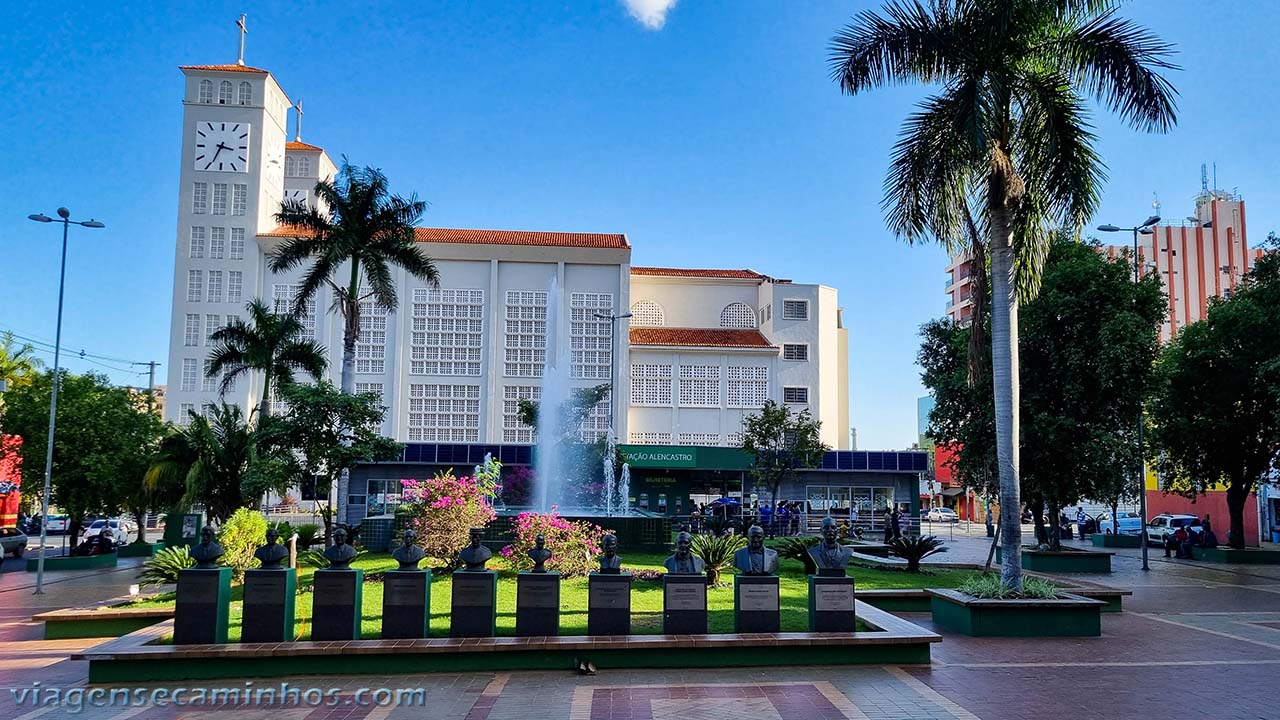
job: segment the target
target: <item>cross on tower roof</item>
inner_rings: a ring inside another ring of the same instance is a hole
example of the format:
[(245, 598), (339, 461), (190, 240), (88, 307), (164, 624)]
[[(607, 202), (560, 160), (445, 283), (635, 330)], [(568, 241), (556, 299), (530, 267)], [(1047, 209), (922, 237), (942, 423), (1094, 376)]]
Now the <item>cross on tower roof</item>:
[(297, 114), (296, 125), (295, 141), (301, 142), (301, 131), (304, 112), (303, 111), (303, 102), (301, 97), (294, 106)]
[(245, 36), (247, 32), (246, 20), (247, 15), (242, 13), (236, 22), (239, 32), (239, 47), (237, 65), (241, 66), (245, 65), (244, 58)]

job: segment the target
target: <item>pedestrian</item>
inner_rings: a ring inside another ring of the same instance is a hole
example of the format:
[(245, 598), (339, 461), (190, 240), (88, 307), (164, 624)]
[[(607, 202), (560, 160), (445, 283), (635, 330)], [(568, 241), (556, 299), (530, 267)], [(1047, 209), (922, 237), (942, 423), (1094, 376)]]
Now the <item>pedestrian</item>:
[(1080, 539), (1084, 539), (1086, 526), (1087, 516), (1081, 505), (1077, 507), (1076, 517), (1077, 529)]

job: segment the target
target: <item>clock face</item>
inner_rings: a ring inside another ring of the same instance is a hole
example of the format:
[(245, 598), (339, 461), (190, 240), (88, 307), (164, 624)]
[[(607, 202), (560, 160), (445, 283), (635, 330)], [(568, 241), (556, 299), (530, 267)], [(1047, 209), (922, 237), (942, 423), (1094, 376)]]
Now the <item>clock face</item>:
[(194, 157), (194, 169), (204, 171), (247, 172), (249, 153), (250, 125), (246, 123), (200, 121), (196, 126)]

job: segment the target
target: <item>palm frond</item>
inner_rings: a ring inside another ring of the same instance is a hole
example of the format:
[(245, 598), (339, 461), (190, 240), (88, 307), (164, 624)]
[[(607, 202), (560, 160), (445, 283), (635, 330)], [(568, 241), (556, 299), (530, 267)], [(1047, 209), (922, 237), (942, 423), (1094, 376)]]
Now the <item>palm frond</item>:
[(846, 94), (855, 94), (867, 89), (893, 84), (912, 82), (932, 83), (944, 79), (969, 51), (965, 42), (968, 31), (947, 5), (937, 2), (929, 9), (919, 2), (895, 2), (884, 7), (885, 16), (869, 11), (860, 13), (830, 41), (828, 61), (832, 77)]
[(1020, 79), (1017, 96), (1021, 113), (1012, 139), (1015, 162), (1029, 192), (1038, 195), (1046, 212), (1057, 223), (1081, 224), (1091, 218), (1100, 200), (1100, 188), (1106, 181), (1105, 166), (1093, 146), (1096, 139), (1083, 101), (1075, 95), (1067, 77), (1050, 71), (1027, 73)]

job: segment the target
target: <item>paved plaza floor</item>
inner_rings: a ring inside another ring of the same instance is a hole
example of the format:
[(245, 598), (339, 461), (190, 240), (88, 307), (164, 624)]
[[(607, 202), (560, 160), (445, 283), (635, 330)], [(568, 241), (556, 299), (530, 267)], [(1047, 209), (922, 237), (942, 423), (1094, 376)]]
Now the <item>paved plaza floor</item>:
[[(735, 720), (739, 718), (996, 719), (1193, 717), (1216, 720), (1280, 718), (1280, 567), (1226, 567), (1166, 559), (1153, 547), (1151, 571), (1142, 571), (1138, 550), (1118, 550), (1111, 575), (1079, 576), (1094, 583), (1133, 590), (1122, 614), (1104, 614), (1102, 638), (969, 638), (945, 632), (929, 666), (795, 667), (738, 669), (605, 671), (587, 678), (567, 672), (535, 672), (399, 675), (392, 666), (379, 676), (316, 676), (287, 679), (288, 689), (324, 695), (321, 708), (299, 703), (259, 707), (231, 702), (218, 706), (183, 707), (140, 705), (83, 708), (74, 716), (94, 719), (191, 720), (255, 719), (288, 720), (415, 718), (622, 720)], [(66, 660), (69, 653), (98, 644), (92, 640), (43, 641), (29, 615), (42, 610), (81, 605), (122, 594), (133, 581), (139, 561), (128, 560), (113, 572), (51, 573), (46, 596), (32, 596), (33, 575), (22, 572), (0, 572), (0, 718), (26, 719), (72, 717), (71, 708), (40, 707), (17, 699), (23, 689), (88, 691), (85, 663)], [(981, 562), (986, 540), (974, 535), (953, 538), (947, 561)], [(183, 689), (194, 694), (208, 688), (262, 689), (252, 682), (218, 682)], [(402, 705), (377, 706), (400, 689), (422, 693), (403, 697)], [(144, 693), (178, 690), (173, 684), (123, 688)], [(905, 614), (906, 619), (932, 629), (928, 614)]]

